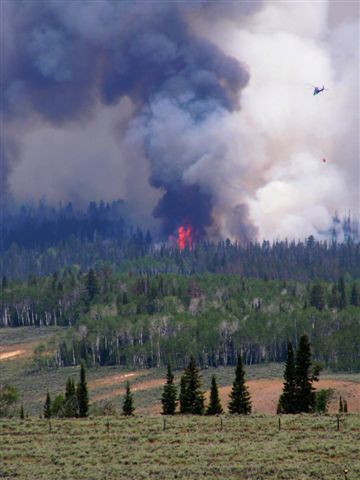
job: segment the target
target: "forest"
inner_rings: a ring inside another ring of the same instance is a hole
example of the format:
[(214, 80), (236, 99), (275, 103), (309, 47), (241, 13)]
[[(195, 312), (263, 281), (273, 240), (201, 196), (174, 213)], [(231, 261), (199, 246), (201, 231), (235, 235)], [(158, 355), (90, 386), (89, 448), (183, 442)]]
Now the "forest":
[(114, 272), (109, 268), (84, 272), (69, 268), (59, 273), (42, 277), (31, 276), (27, 282), (3, 280), (0, 313), (0, 325), (9, 327), (55, 325), (65, 327), (52, 340), (37, 347), (34, 357), (37, 368), (60, 367), (79, 364), (82, 359), (88, 365), (121, 365), (140, 368), (165, 366), (169, 360), (175, 368), (184, 368), (192, 353), (201, 367), (234, 365), (239, 354), (247, 365), (264, 362), (280, 362), (286, 360), (287, 342), (291, 341), (296, 347), (301, 334), (309, 334), (315, 359), (335, 370), (360, 371), (360, 305), (359, 282), (351, 279), (349, 275), (340, 277), (334, 282), (320, 280), (304, 282), (293, 280), (250, 279), (234, 274), (223, 275), (207, 273), (195, 275), (145, 274)]
[(228, 240), (213, 242), (199, 238), (181, 250), (175, 240), (155, 241), (150, 233), (131, 226), (124, 202), (120, 200), (109, 204), (92, 202), (85, 211), (75, 210), (71, 204), (54, 208), (41, 203), (36, 207), (27, 205), (4, 212), (5, 218), (0, 254), (1, 276), (0, 327), (51, 326), (65, 327), (51, 341), (37, 347), (34, 357), (37, 368), (61, 367), (79, 364), (82, 359), (88, 365), (120, 365), (143, 368), (164, 366), (169, 361), (177, 368), (184, 368), (192, 353), (201, 367), (234, 365), (239, 353), (247, 364), (285, 361), (288, 340), (296, 347), (299, 337), (304, 333), (309, 335), (316, 359), (334, 370), (360, 371), (360, 311), (359, 304), (360, 246), (356, 224), (348, 218), (340, 221), (335, 215), (333, 229), (328, 241), (317, 241), (312, 235), (303, 241), (281, 241), (241, 244)]

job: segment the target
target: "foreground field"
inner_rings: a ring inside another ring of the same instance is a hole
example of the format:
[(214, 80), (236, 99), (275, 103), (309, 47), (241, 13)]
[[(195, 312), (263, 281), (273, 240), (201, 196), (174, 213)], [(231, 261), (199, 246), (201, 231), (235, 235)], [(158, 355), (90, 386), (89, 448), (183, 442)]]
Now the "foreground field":
[(240, 479), (245, 480), (338, 480), (344, 478), (344, 467), (349, 469), (348, 480), (358, 480), (360, 476), (360, 415), (349, 415), (341, 422), (340, 431), (336, 431), (336, 416), (317, 417), (309, 416), (282, 416), (282, 431), (278, 431), (277, 417), (262, 415), (248, 417), (224, 417), (222, 431), (220, 417), (167, 417), (165, 432), (162, 417), (104, 418), (77, 420), (51, 420), (51, 433), (47, 421), (38, 419), (16, 420), (2, 420), (0, 424), (0, 444), (2, 461), (0, 465), (0, 478), (24, 480), (58, 479), (75, 480), (103, 480), (179, 479), (194, 480), (200, 478), (230, 480)]

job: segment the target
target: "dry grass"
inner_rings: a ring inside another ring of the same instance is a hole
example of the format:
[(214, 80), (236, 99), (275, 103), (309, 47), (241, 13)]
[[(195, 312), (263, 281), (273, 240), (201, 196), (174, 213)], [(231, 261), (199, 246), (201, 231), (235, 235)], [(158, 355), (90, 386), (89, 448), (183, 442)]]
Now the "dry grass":
[[(22, 422), (18, 420), (8, 420), (0, 422), (0, 443), (2, 462), (0, 466), (0, 478), (24, 480), (62, 479), (71, 480), (139, 480), (146, 479), (169, 480), (174, 479), (193, 480), (203, 478), (211, 480), (339, 480), (344, 478), (343, 470), (346, 466), (349, 470), (348, 480), (358, 480), (360, 476), (360, 415), (349, 415), (342, 421), (340, 431), (336, 431), (336, 418), (332, 416), (317, 417), (304, 415), (282, 417), (282, 430), (278, 431), (277, 417), (265, 415), (256, 415), (248, 417), (223, 416), (223, 429), (220, 430), (220, 417), (187, 417), (177, 416), (166, 419), (166, 430), (163, 431), (163, 417), (105, 418), (78, 420), (52, 420), (52, 433), (48, 432), (48, 424), (45, 420), (31, 419)], [(106, 425), (109, 420), (109, 431)]]

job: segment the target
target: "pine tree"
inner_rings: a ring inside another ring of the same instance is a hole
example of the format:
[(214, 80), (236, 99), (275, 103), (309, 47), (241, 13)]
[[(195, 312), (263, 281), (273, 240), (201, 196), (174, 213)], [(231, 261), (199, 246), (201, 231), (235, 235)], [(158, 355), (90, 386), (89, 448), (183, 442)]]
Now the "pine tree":
[(78, 404), (75, 386), (75, 384), (73, 379), (69, 377), (66, 384), (65, 398), (65, 402), (63, 406), (62, 412), (65, 417), (76, 417), (78, 414)]
[(90, 269), (87, 276), (86, 285), (86, 289), (89, 301), (92, 301), (94, 298), (99, 292), (99, 287), (97, 277), (95, 271), (92, 269)]
[(52, 416), (60, 416), (58, 417), (64, 416), (65, 399), (63, 395), (61, 394), (60, 394), (56, 396), (52, 402), (52, 409), (51, 407)]
[(172, 415), (175, 413), (177, 401), (177, 389), (174, 383), (174, 376), (172, 372), (170, 362), (167, 368), (167, 372), (166, 383), (164, 386), (163, 394), (161, 400), (163, 408), (162, 414), (167, 415)]
[(187, 384), (185, 375), (181, 375), (180, 386), (179, 400), (180, 408), (180, 413), (187, 413), (189, 408), (188, 396), (187, 389)]
[(308, 413), (314, 410), (315, 406), (315, 394), (314, 389), (312, 386), (313, 381), (317, 381), (317, 377), (310, 372), (311, 364), (311, 353), (310, 344), (307, 335), (303, 335), (300, 337), (299, 346), (296, 354), (295, 371), (296, 393), (296, 413), (303, 412)]
[(127, 305), (129, 303), (128, 298), (127, 292), (125, 291), (124, 290), (122, 297), (122, 303), (123, 305)]
[(339, 304), (338, 294), (338, 290), (336, 284), (335, 284), (332, 286), (331, 293), (329, 300), (329, 307), (332, 308), (338, 308)]
[(321, 284), (316, 284), (312, 287), (310, 295), (310, 305), (314, 306), (316, 309), (321, 310), (323, 309), (325, 305), (324, 296), (324, 292), (323, 288)]
[(80, 381), (77, 387), (77, 395), (78, 411), (79, 417), (83, 418), (88, 416), (89, 404), (88, 391), (86, 379), (86, 373), (84, 364), (82, 361), (80, 372)]
[(133, 402), (133, 397), (130, 388), (130, 384), (128, 381), (126, 384), (126, 389), (125, 396), (122, 409), (123, 415), (128, 416), (132, 416), (134, 413), (135, 408)]
[(206, 411), (207, 416), (208, 415), (215, 415), (223, 413), (223, 411), (220, 400), (219, 395), (218, 388), (215, 375), (213, 375), (212, 378), (211, 382), (210, 397), (210, 401)]
[(43, 414), (44, 418), (48, 419), (51, 418), (51, 412), (52, 414), (51, 405), (51, 400), (49, 392), (47, 392), (46, 398), (43, 410)]
[(339, 413), (343, 413), (344, 412), (343, 403), (342, 397), (340, 395), (339, 404)]
[(73, 379), (69, 377), (66, 384), (65, 399), (66, 400), (67, 400), (76, 394), (74, 381)]
[(283, 413), (289, 414), (296, 413), (296, 393), (295, 370), (295, 361), (293, 348), (291, 342), (288, 342), (288, 348), (287, 359), (285, 367), (284, 376), (284, 383), (283, 392), (279, 399), (279, 403), (278, 412)]
[(180, 400), (180, 412), (183, 413), (196, 414), (200, 415), (204, 413), (204, 395), (201, 389), (201, 381), (199, 371), (196, 366), (195, 359), (191, 355), (189, 364), (185, 370), (181, 383)]
[(251, 414), (251, 400), (249, 392), (247, 387), (245, 384), (245, 374), (242, 363), (241, 357), (239, 354), (237, 365), (235, 372), (235, 378), (230, 396), (229, 408), (229, 412), (233, 414)]
[(345, 281), (343, 276), (341, 276), (338, 282), (339, 300), (339, 307), (340, 309), (344, 309), (346, 307), (347, 303), (346, 292)]
[(360, 305), (360, 296), (358, 287), (356, 283), (353, 283), (351, 293), (350, 303), (352, 306), (359, 307)]

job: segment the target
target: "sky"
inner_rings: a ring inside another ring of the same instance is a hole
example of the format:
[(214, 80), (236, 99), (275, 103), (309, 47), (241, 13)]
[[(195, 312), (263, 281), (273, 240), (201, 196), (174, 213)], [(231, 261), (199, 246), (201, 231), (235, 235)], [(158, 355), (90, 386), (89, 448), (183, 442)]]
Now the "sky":
[[(359, 146), (359, 3), (347, 1), (263, 1), (218, 3), (196, 0), (190, 2), (90, 1), (3, 0), (1, 4), (1, 198), (18, 202), (45, 200), (54, 204), (69, 201), (82, 207), (92, 200), (125, 199), (137, 223), (168, 236), (181, 224), (188, 223), (208, 238), (230, 238), (236, 240), (316, 237), (326, 238), (334, 214), (359, 216), (360, 207)], [(328, 90), (314, 97), (312, 85), (325, 86)]]

